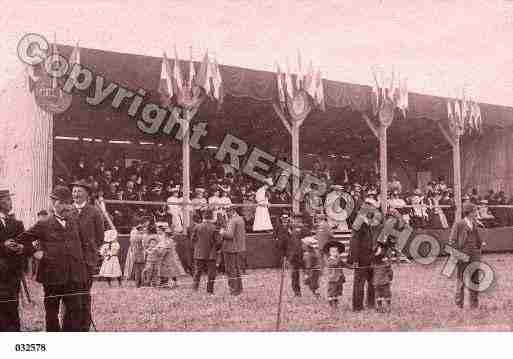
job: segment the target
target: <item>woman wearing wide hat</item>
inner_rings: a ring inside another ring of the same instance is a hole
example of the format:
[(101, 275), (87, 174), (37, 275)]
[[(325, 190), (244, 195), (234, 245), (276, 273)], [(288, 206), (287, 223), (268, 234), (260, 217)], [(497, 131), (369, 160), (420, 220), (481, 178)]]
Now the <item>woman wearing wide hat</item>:
[(253, 231), (272, 231), (273, 229), (268, 204), (269, 206), (269, 202), (267, 196), (267, 191), (272, 185), (273, 187), (273, 182), (271, 178), (267, 178), (264, 183), (257, 191), (255, 195), (255, 199), (258, 206), (256, 207), (254, 224), (253, 225)]

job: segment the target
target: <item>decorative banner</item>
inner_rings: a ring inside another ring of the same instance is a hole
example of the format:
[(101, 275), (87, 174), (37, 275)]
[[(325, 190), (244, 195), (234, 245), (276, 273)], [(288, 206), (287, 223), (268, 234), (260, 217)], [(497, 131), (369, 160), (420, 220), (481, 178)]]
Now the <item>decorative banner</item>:
[(287, 107), (290, 115), (293, 121), (299, 121), (304, 119), (307, 114), (311, 111), (311, 101), (308, 95), (304, 90), (299, 90), (296, 94), (292, 99), (288, 98), (287, 103)]
[(381, 107), (378, 114), (378, 117), (380, 121), (383, 126), (388, 127), (391, 125), (394, 118), (394, 109), (395, 107), (393, 102), (385, 98), (384, 102), (385, 102)]

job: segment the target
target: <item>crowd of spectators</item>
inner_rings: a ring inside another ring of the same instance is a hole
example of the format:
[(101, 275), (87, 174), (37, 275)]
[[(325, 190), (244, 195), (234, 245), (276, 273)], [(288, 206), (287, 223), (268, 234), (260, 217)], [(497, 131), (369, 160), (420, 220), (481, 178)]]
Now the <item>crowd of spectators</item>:
[[(180, 199), (182, 195), (181, 179), (182, 171), (180, 161), (172, 161), (165, 163), (157, 163), (134, 161), (127, 167), (122, 159), (108, 163), (101, 158), (90, 162), (82, 155), (77, 161), (69, 166), (71, 175), (56, 177), (56, 182), (69, 183), (76, 180), (85, 180), (93, 190), (93, 199), (105, 199), (166, 202), (170, 198)], [(431, 182), (424, 188), (418, 188), (409, 192), (405, 190), (394, 172), (389, 183), (388, 194), (389, 205), (397, 209), (412, 226), (427, 228), (449, 228), (454, 220), (454, 201), (453, 190), (448, 186), (443, 177)], [(233, 203), (255, 204), (255, 193), (261, 184), (257, 181), (212, 158), (197, 161), (191, 168), (191, 199), (198, 197), (209, 203), (222, 203), (226, 201)], [(316, 161), (309, 174), (324, 180), (328, 185), (339, 184), (343, 186), (343, 190), (352, 196), (357, 210), (359, 205), (366, 199), (373, 199), (379, 207), (379, 176), (373, 169), (363, 168), (342, 168), (334, 171)], [(469, 201), (480, 206), (479, 219), (486, 227), (513, 226), (513, 211), (508, 208), (492, 207), (496, 205), (513, 204), (513, 196), (508, 199), (503, 191), (496, 193), (491, 190), (485, 195), (481, 197), (475, 189), (462, 196), (463, 201)], [(153, 215), (156, 221), (166, 221), (171, 224), (173, 220), (168, 206), (110, 204), (107, 209), (113, 217), (114, 223), (120, 232), (128, 232), (136, 219)], [(307, 192), (301, 203), (301, 210), (315, 222), (315, 215), (323, 211), (325, 195), (319, 198)], [(269, 194), (269, 202), (276, 204), (291, 204), (291, 190), (289, 186), (282, 190), (270, 189)], [(255, 214), (255, 207), (247, 206), (240, 209), (250, 232)], [(286, 208), (270, 208), (271, 216), (274, 222), (282, 213), (291, 210)], [(280, 171), (276, 171), (274, 178), (276, 184)], [(348, 218), (349, 226), (353, 216)]]

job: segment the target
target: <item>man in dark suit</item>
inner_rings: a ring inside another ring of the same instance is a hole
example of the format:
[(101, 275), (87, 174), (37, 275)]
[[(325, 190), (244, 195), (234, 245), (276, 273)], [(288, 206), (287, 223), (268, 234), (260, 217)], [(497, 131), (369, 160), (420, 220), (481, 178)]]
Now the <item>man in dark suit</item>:
[[(43, 285), (46, 326), (46, 331), (82, 331), (84, 318), (87, 314), (84, 307), (84, 300), (86, 296), (88, 275), (83, 250), (83, 240), (80, 235), (76, 216), (72, 209), (72, 199), (71, 192), (66, 186), (56, 186), (51, 195), (52, 206), (55, 214), (46, 221), (39, 221), (32, 228), (18, 236), (21, 240), (33, 242), (38, 241), (38, 251), (33, 254), (40, 261), (37, 279)], [(65, 307), (62, 326), (59, 321), (59, 313), (61, 300)]]
[[(365, 284), (367, 284), (367, 308), (374, 308), (375, 304), (375, 295), (372, 280), (373, 272), (371, 267), (373, 258), (374, 248), (374, 237), (376, 228), (371, 227), (371, 220), (374, 212), (370, 210), (362, 214), (357, 214), (361, 217), (359, 228), (353, 227), (351, 238), (347, 263), (356, 267), (354, 272), (352, 306), (354, 312), (363, 310), (363, 304), (365, 288)], [(366, 202), (364, 206), (372, 206), (372, 204)], [(373, 208), (376, 212), (378, 208)]]
[(212, 210), (205, 210), (203, 216), (203, 222), (194, 226), (191, 239), (194, 246), (194, 252), (195, 270), (193, 282), (193, 289), (198, 291), (201, 275), (206, 272), (208, 277), (207, 288), (208, 293), (213, 294), (214, 290), (214, 283), (216, 276), (216, 264), (218, 237), (219, 233), (215, 224)]
[(291, 285), (296, 297), (301, 297), (300, 274), (301, 269), (304, 268), (303, 258), (302, 239), (312, 234), (311, 229), (304, 225), (301, 214), (295, 214), (291, 223), (289, 225), (289, 219), (287, 215), (282, 215), (281, 223), (276, 231), (282, 255), (286, 257), (291, 267)]
[(85, 305), (89, 316), (85, 317), (83, 325), (85, 330), (89, 330), (91, 323), (91, 301), (90, 292), (93, 282), (93, 276), (97, 274), (98, 266), (100, 260), (99, 253), (99, 249), (103, 243), (105, 230), (103, 221), (103, 217), (99, 209), (95, 206), (89, 203), (89, 198), (92, 191), (85, 181), (79, 181), (71, 184), (74, 211), (78, 219), (78, 226), (83, 245), (84, 255), (88, 271), (87, 290), (88, 293), (85, 299)]
[[(449, 240), (449, 244), (469, 257), (467, 261), (458, 261), (457, 266), (457, 284), (455, 301), (458, 308), (463, 308), (464, 304), (464, 281), (463, 277), (466, 267), (471, 263), (475, 261), (480, 261), (482, 248), (485, 244), (481, 239), (477, 229), (480, 224), (476, 219), (477, 215), (478, 207), (471, 203), (463, 204), (462, 213), (464, 218), (456, 223), (455, 230), (452, 231)], [(478, 292), (469, 286), (470, 308), (478, 308)], [(479, 285), (479, 271), (475, 271), (470, 279), (475, 285)]]
[(225, 270), (228, 277), (228, 283), (230, 290), (230, 294), (235, 295), (241, 294), (243, 289), (241, 275), (240, 254), (245, 248), (246, 235), (244, 219), (238, 214), (235, 207), (231, 206), (226, 210), (229, 218), (226, 230), (225, 229), (221, 229), (220, 233), (223, 238), (222, 250), (223, 252), (225, 266)]
[(31, 241), (22, 241), (15, 238), (24, 231), (23, 223), (12, 218), (9, 213), (12, 209), (11, 195), (8, 190), (0, 190), (0, 331), (10, 331), (8, 332), (20, 331), (19, 304), (19, 297), (20, 283), (26, 262), (26, 257), (31, 256), (33, 252)]

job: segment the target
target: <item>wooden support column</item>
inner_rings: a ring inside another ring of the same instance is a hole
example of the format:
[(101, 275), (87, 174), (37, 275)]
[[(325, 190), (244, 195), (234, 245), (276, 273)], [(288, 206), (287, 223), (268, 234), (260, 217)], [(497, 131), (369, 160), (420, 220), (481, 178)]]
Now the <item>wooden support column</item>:
[[(273, 104), (274, 110), (291, 136), (292, 165), (300, 174), (300, 152), (299, 147), (300, 129), (304, 121), (312, 110), (310, 106), (299, 119), (295, 120), (291, 118), (287, 120), (287, 117), (278, 104)], [(301, 197), (300, 188), (300, 179), (298, 175), (294, 175), (295, 171), (292, 172), (292, 206), (294, 215), (300, 213), (300, 201)]]
[[(292, 127), (291, 135), (292, 141), (292, 165), (296, 168), (300, 169), (299, 141), (299, 135), (300, 127), (295, 124)], [(300, 180), (298, 176), (292, 175), (292, 190), (293, 194), (292, 199), (293, 213), (299, 213), (300, 209), (299, 193), (300, 187)]]
[(387, 165), (388, 161), (387, 148), (387, 126), (383, 125), (380, 125), (379, 130), (379, 146), (380, 168), (380, 199), (382, 211), (384, 214), (387, 213), (387, 202), (388, 182)]
[(448, 141), (452, 148), (453, 160), (453, 165), (454, 199), (456, 208), (455, 215), (455, 219), (454, 223), (461, 220), (462, 212), (462, 207), (461, 192), (462, 188), (461, 179), (461, 173), (460, 142), (461, 134), (456, 128), (449, 131), (441, 124), (440, 120), (437, 121), (440, 130), (447, 141)]
[[(183, 202), (188, 204), (190, 201), (190, 130), (192, 115), (191, 110), (188, 109), (183, 111), (185, 120), (187, 124), (187, 127), (183, 135), (182, 142), (182, 178), (183, 196), (182, 198)], [(190, 215), (191, 209), (189, 205), (182, 206), (183, 211), (184, 231), (186, 231), (190, 224)]]

